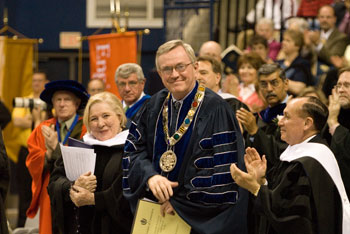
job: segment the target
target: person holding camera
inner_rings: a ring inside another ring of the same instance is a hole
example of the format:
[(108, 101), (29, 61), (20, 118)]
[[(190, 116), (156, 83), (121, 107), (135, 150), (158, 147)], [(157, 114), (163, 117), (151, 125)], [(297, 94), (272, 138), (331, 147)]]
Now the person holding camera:
[[(16, 182), (18, 187), (19, 203), (18, 212), (17, 227), (22, 227), (25, 225), (26, 217), (26, 211), (30, 205), (31, 199), (31, 177), (25, 164), (26, 158), (28, 154), (27, 141), (33, 129), (38, 125), (44, 120), (46, 119), (46, 113), (41, 106), (32, 105), (31, 107), (24, 105), (20, 105), (20, 107), (14, 103), (14, 108), (12, 114), (13, 123), (15, 127), (19, 128), (18, 141), (19, 146), (18, 159), (16, 166)], [(41, 92), (45, 89), (45, 85), (48, 81), (45, 73), (41, 71), (34, 73), (32, 77), (32, 93), (28, 96), (19, 99), (27, 101), (31, 101), (38, 100)]]
[(78, 111), (84, 108), (89, 98), (89, 95), (83, 85), (73, 80), (60, 80), (53, 81), (45, 85), (44, 91), (40, 94), (40, 98), (55, 109), (55, 117), (44, 121), (33, 130), (28, 140), (28, 147), (29, 153), (26, 160), (26, 165), (32, 178), (32, 200), (27, 212), (28, 218), (33, 218), (40, 207), (39, 226), (39, 233), (51, 234), (52, 232), (50, 199), (47, 190), (51, 172), (55, 162), (59, 154), (54, 154), (53, 152), (60, 149), (58, 143), (66, 144), (68, 137), (79, 139), (86, 133), (86, 128), (83, 124), (82, 117), (78, 115)]

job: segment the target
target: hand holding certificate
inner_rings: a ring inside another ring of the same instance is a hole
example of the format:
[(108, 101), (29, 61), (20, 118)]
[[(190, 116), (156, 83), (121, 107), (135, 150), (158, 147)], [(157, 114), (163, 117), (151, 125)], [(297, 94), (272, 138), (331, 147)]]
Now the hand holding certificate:
[(181, 218), (178, 214), (172, 215), (167, 214), (163, 217), (160, 211), (160, 204), (149, 200), (143, 199), (139, 201), (133, 225), (132, 234), (189, 234), (192, 228), (183, 220)]
[(64, 166), (67, 178), (71, 181), (74, 181), (79, 178), (79, 176), (85, 173), (90, 171), (93, 175), (95, 166), (96, 158), (96, 154), (95, 154), (93, 149), (91, 149), (76, 147), (62, 146), (64, 145), (60, 144)]

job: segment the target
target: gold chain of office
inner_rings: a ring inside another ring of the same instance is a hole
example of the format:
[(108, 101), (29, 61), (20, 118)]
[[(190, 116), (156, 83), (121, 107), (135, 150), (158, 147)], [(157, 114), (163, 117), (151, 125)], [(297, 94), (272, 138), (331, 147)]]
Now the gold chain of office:
[(172, 147), (178, 142), (187, 131), (189, 127), (193, 120), (195, 114), (200, 104), (204, 97), (205, 86), (199, 85), (198, 89), (192, 102), (191, 107), (186, 116), (183, 122), (177, 131), (170, 137), (168, 127), (168, 112), (169, 106), (168, 106), (170, 95), (170, 91), (164, 103), (162, 115), (163, 115), (163, 132), (164, 130), (166, 144), (168, 145), (168, 150), (162, 154), (159, 163), (160, 167), (164, 172), (168, 172), (172, 171), (175, 167), (177, 160), (176, 155), (174, 151), (170, 149)]

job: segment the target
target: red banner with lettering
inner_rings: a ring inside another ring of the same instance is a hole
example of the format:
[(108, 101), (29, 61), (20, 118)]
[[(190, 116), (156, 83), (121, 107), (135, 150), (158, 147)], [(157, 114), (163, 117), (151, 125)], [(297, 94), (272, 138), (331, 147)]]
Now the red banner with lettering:
[(90, 78), (96, 78), (101, 79), (105, 82), (106, 86), (106, 90), (115, 94), (120, 98), (117, 87), (115, 83), (115, 77), (114, 79), (115, 72), (118, 66), (124, 63), (137, 63), (137, 41), (136, 32), (127, 32), (123, 33), (116, 33), (88, 36), (89, 43), (90, 59)]

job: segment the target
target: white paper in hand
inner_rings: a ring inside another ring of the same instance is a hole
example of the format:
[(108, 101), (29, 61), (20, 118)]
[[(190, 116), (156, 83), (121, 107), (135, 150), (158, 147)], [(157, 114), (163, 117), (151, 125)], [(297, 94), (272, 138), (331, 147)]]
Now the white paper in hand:
[(75, 181), (77, 179), (83, 174), (90, 171), (93, 175), (94, 171), (96, 159), (96, 154), (95, 154), (93, 149), (89, 149), (77, 147), (71, 147), (60, 144), (64, 166), (67, 178), (71, 181)]

